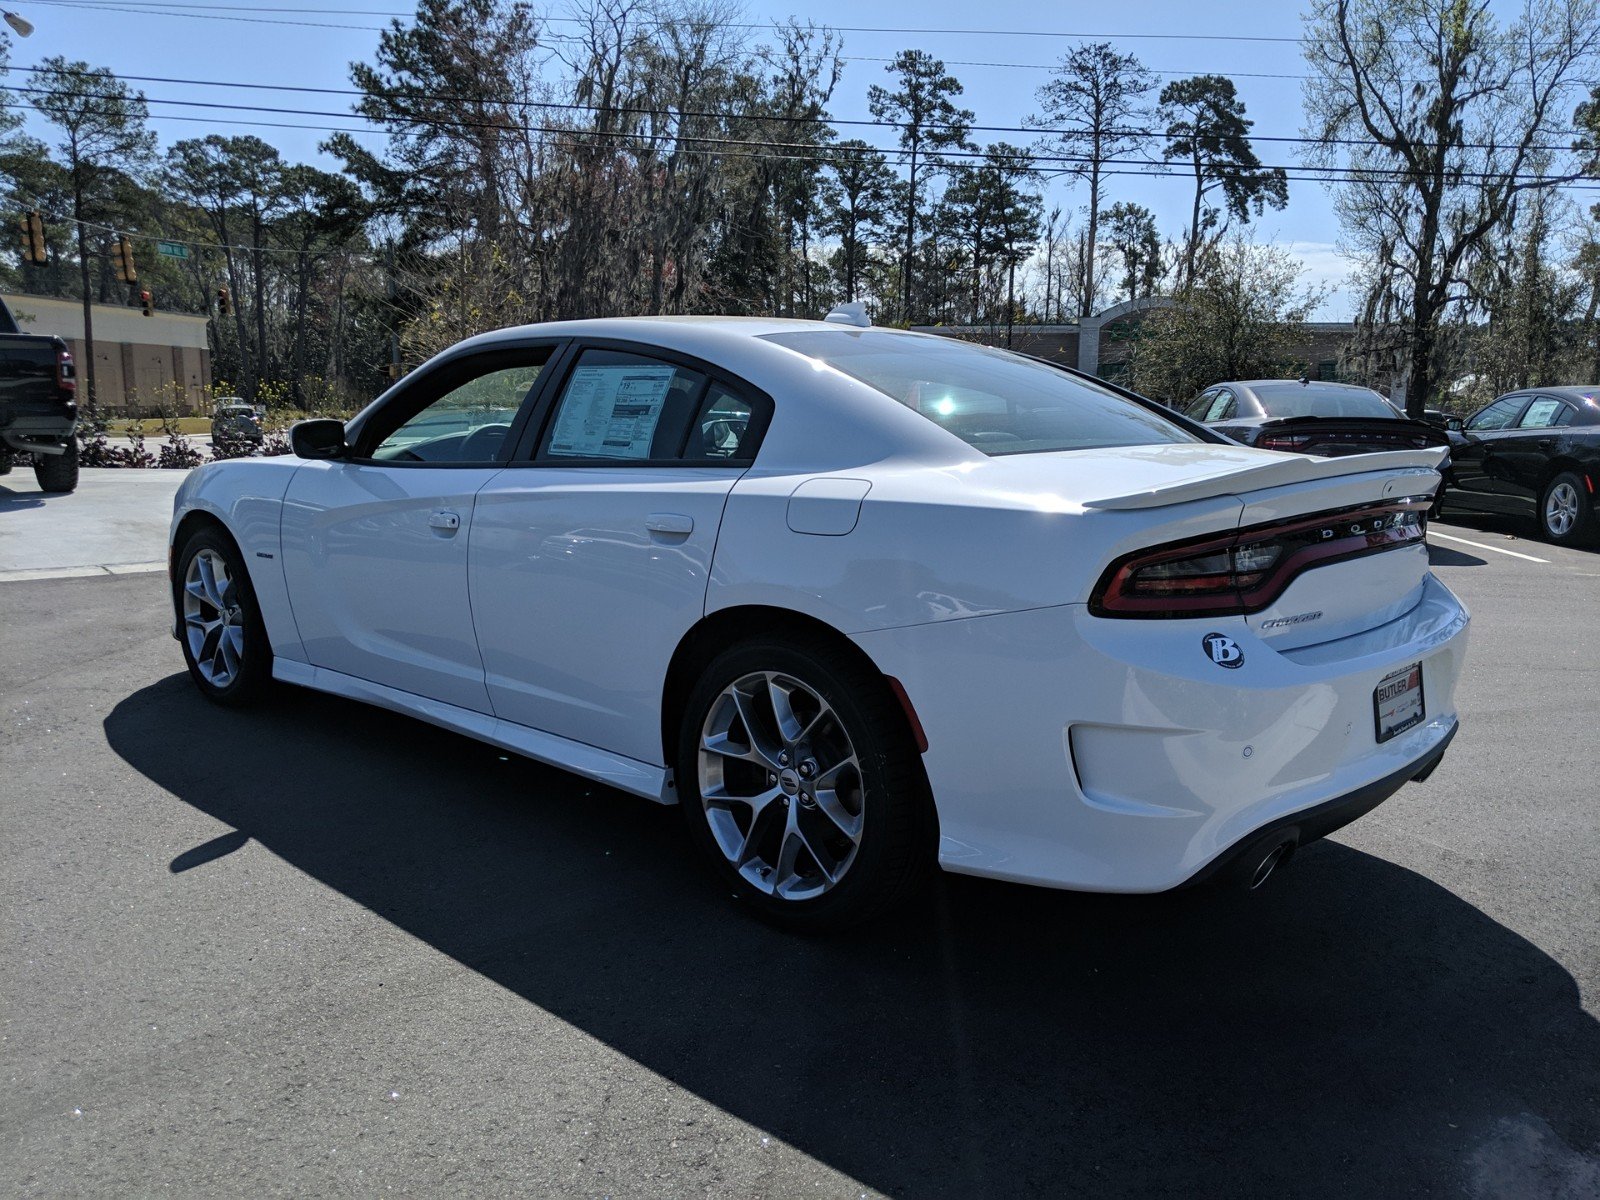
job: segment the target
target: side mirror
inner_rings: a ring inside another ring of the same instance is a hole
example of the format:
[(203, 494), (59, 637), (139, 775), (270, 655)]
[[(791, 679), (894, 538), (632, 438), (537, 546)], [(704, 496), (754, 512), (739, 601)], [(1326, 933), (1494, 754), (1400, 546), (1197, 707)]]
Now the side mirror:
[(345, 427), (343, 422), (333, 419), (312, 419), (296, 422), (289, 431), (289, 442), (292, 453), (299, 458), (328, 460), (346, 457), (350, 451), (345, 440)]
[(1463, 419), (1457, 416), (1452, 416), (1447, 419), (1447, 429), (1454, 432), (1462, 432), (1464, 428), (1464, 424)]

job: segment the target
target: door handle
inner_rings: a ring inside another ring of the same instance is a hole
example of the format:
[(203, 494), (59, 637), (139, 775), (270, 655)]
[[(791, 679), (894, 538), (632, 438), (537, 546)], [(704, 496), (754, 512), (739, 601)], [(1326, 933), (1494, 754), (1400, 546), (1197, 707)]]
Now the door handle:
[(430, 528), (451, 535), (460, 529), (460, 518), (458, 514), (452, 511), (444, 510), (436, 510), (429, 515), (428, 524)]
[(692, 517), (684, 514), (670, 513), (652, 513), (647, 516), (645, 523), (647, 530), (653, 533), (681, 536), (686, 536), (692, 533), (694, 525)]

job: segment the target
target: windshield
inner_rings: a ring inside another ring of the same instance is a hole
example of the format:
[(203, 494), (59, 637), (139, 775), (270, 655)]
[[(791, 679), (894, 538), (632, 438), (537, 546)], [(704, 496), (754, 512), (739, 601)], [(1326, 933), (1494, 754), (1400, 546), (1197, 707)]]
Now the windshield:
[(763, 335), (768, 340), (820, 361), (886, 394), (986, 454), (995, 455), (1200, 441), (1168, 420), (1086, 380), (1018, 355), (948, 338), (873, 329), (840, 329)]
[(1332, 387), (1287, 382), (1281, 385), (1253, 385), (1252, 389), (1267, 415), (1275, 418), (1320, 417), (1398, 419), (1399, 413), (1378, 393), (1364, 388)]

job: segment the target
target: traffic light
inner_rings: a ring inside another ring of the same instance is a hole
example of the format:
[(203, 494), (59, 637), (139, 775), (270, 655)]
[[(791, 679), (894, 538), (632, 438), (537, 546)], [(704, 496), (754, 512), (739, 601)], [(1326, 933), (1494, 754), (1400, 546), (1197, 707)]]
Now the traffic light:
[(138, 278), (130, 239), (124, 235), (119, 235), (114, 254), (117, 277), (121, 282), (132, 284), (137, 282)]
[(147, 289), (140, 291), (140, 297), (143, 315), (149, 317), (153, 315), (152, 296), (151, 292)]
[(24, 261), (34, 265), (43, 266), (48, 264), (48, 253), (42, 216), (38, 210), (29, 210), (21, 219), (22, 244), (22, 254)]
[(227, 316), (230, 312), (230, 297), (228, 287), (222, 286), (217, 289), (217, 299), (219, 316)]

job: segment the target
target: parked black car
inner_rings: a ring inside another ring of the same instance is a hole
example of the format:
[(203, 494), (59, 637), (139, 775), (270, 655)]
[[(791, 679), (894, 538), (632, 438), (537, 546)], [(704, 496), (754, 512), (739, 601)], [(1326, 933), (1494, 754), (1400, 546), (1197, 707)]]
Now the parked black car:
[(1442, 501), (1444, 510), (1534, 517), (1542, 535), (1551, 542), (1566, 545), (1589, 543), (1600, 537), (1600, 520), (1596, 513), (1596, 493), (1600, 488), (1600, 386), (1533, 389), (1505, 394), (1465, 421), (1461, 432), (1451, 434), (1452, 460)]
[(1450, 446), (1446, 429), (1431, 423), (1412, 420), (1377, 392), (1365, 387), (1320, 381), (1276, 379), (1221, 383), (1211, 386), (1184, 409), (1186, 415), (1235, 440), (1261, 448), (1328, 457), (1387, 450)]

